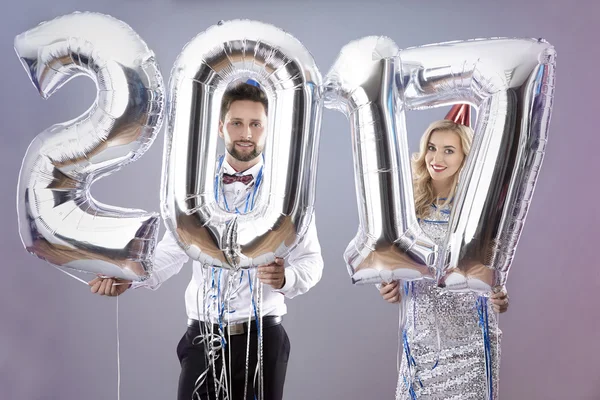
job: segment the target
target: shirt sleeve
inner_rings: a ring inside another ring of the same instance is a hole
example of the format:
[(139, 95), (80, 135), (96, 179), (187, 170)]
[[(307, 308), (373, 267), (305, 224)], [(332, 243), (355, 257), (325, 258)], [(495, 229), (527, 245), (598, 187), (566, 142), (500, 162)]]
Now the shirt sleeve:
[(179, 272), (184, 264), (190, 259), (185, 252), (178, 244), (173, 234), (167, 229), (162, 239), (158, 244), (155, 250), (153, 270), (150, 277), (144, 281), (138, 282), (133, 282), (131, 286), (132, 289), (143, 287), (155, 290), (168, 279)]
[(277, 291), (283, 294), (288, 298), (292, 298), (305, 293), (319, 282), (322, 276), (324, 262), (321, 253), (321, 249), (317, 233), (314, 213), (311, 222), (302, 242), (297, 245), (290, 253), (286, 261), (285, 276), (285, 285)]

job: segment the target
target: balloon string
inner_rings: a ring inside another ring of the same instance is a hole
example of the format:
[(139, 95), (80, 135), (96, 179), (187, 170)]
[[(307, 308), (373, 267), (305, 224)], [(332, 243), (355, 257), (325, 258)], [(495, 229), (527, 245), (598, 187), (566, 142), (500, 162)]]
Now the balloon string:
[(403, 297), (399, 303), (399, 317), (398, 340), (398, 345), (396, 362), (397, 366), (397, 374), (399, 374), (400, 370), (401, 359), (402, 339), (402, 332), (404, 327), (403, 316), (403, 308), (404, 296), (401, 297)]
[[(229, 344), (227, 347), (229, 358), (229, 364), (228, 368), (229, 376), (229, 381), (226, 380), (227, 384), (227, 392), (229, 396), (233, 397), (232, 371), (233, 369), (231, 365), (231, 359), (232, 361), (231, 352), (232, 345), (231, 338), (231, 333), (230, 329), (227, 329), (227, 343)], [(229, 274), (228, 285), (229, 289), (229, 293), (227, 297), (227, 312), (228, 322), (230, 322), (231, 306), (231, 298), (233, 295), (232, 291), (233, 283), (235, 275)]]
[[(500, 334), (499, 324), (500, 312), (496, 313), (496, 363), (496, 367), (498, 371), (499, 369), (499, 364), (500, 360), (499, 355), (500, 344), (499, 340)], [(497, 379), (496, 387), (498, 387), (499, 383)], [(499, 378), (496, 375), (495, 378)], [(498, 390), (498, 388), (495, 389)]]
[(88, 284), (88, 282), (78, 277), (55, 265), (51, 264), (54, 267), (61, 272), (84, 284), (87, 286)]
[[(237, 274), (228, 274), (226, 283), (222, 284), (223, 276), (222, 269), (210, 268), (210, 272), (205, 271), (202, 297), (204, 304), (201, 321), (211, 321), (210, 328), (200, 322), (200, 333), (193, 340), (192, 345), (203, 344), (208, 358), (209, 364), (196, 380), (194, 394), (194, 399), (199, 397), (198, 391), (205, 382), (208, 386), (208, 376), (212, 372), (214, 383), (214, 388), (217, 398), (226, 400), (232, 398), (233, 388), (230, 384), (232, 377), (232, 369), (227, 364), (227, 353), (231, 361), (231, 333), (229, 329), (226, 335), (223, 329), (227, 329), (229, 318), (224, 318), (236, 311), (231, 306), (232, 297), (239, 289), (235, 284), (241, 284), (241, 278), (238, 282)], [(196, 296), (197, 310), (200, 310), (200, 288), (198, 288)], [(216, 327), (211, 318), (211, 310), (216, 310)], [(216, 363), (220, 360), (222, 365), (218, 371)], [(213, 274), (210, 280), (209, 274)]]
[[(120, 343), (119, 320), (119, 296), (116, 296), (116, 337), (117, 359), (117, 400), (120, 400), (121, 388), (121, 374), (120, 351)], [(61, 272), (82, 283), (89, 287), (88, 282), (61, 268), (55, 265), (51, 264), (54, 267)], [(125, 284), (126, 283), (117, 282), (112, 285), (117, 286)]]
[(248, 328), (246, 350), (245, 370), (244, 389), (244, 395), (243, 399), (247, 398), (248, 385), (249, 369), (249, 364), (250, 342), (250, 330), (252, 318), (253, 300), (253, 293), (250, 274), (248, 270), (248, 278), (250, 294), (251, 300), (249, 305), (248, 322), (247, 324)]
[(120, 351), (120, 345), (119, 322), (119, 296), (116, 296), (116, 323), (117, 345), (117, 400), (120, 400), (121, 386), (121, 374)]
[(260, 321), (259, 320), (258, 333), (259, 349), (258, 362), (260, 365), (259, 370), (260, 368), (259, 393), (259, 400), (264, 400), (264, 374), (263, 351), (264, 353), (263, 344), (264, 343), (263, 338), (264, 333), (263, 326), (263, 282), (258, 283), (259, 287), (259, 291), (258, 310)]
[[(193, 338), (192, 342), (192, 346), (203, 345), (208, 363), (207, 367), (199, 376), (196, 380), (193, 395), (194, 398), (201, 398), (198, 392), (204, 383), (209, 386), (208, 376), (212, 371), (215, 393), (218, 398), (222, 390), (225, 400), (229, 398), (226, 376), (224, 351), (224, 344), (222, 335), (214, 330), (214, 324), (210, 323), (210, 327), (206, 327), (199, 319), (199, 335)], [(209, 279), (205, 276), (203, 288), (203, 297), (204, 305), (202, 313), (204, 321), (211, 321), (208, 318), (209, 311), (207, 309), (215, 305), (208, 302), (206, 298), (214, 298), (208, 294), (215, 289), (215, 282)], [(220, 357), (219, 352), (222, 353), (223, 366), (217, 380), (216, 362)], [(200, 297), (199, 293), (200, 289), (198, 287), (196, 297), (198, 316), (200, 316)], [(207, 290), (207, 286), (212, 286), (211, 289)]]

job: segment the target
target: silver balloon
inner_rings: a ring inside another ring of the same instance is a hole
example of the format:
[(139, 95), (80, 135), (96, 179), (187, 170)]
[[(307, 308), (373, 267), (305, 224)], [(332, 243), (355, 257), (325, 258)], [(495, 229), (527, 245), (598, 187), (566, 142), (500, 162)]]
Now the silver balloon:
[(89, 193), (90, 186), (97, 180), (138, 159), (152, 143), (161, 125), (163, 106), (163, 81), (152, 52), (138, 35), (126, 24), (109, 16), (93, 13), (73, 13), (42, 24), (15, 37), (15, 49), (32, 82), (43, 98), (48, 98), (70, 80), (79, 75), (87, 75), (97, 85), (97, 97), (88, 111), (73, 120), (54, 125), (39, 134), (30, 145), (24, 158), (18, 183), (17, 208), (22, 242), (29, 252), (59, 267), (135, 280), (144, 280), (150, 273), (158, 226), (158, 215), (144, 211), (119, 208), (96, 202)]
[[(162, 190), (162, 212), (167, 226), (190, 257), (205, 264), (226, 268), (247, 268), (272, 261), (277, 257), (285, 257), (303, 237), (311, 219), (314, 205), (316, 168), (321, 116), (321, 76), (311, 55), (297, 39), (273, 26), (256, 21), (236, 20), (220, 23), (198, 35), (187, 44), (175, 63), (170, 81)], [(221, 99), (227, 86), (236, 80), (250, 78), (257, 81), (266, 92), (269, 103), (268, 125), (264, 177), (252, 212), (240, 215), (222, 209), (215, 200), (216, 156)]]
[(398, 49), (392, 40), (384, 37), (367, 37), (350, 43), (343, 48), (325, 79), (325, 106), (345, 113), (351, 122), (356, 188), (360, 223), (358, 232), (345, 251), (344, 257), (354, 284), (374, 283), (396, 279), (413, 280), (425, 278), (435, 279), (434, 263), (437, 247), (420, 228), (416, 217), (401, 88), (396, 85), (395, 79), (400, 70), (397, 57)]
[(472, 149), (461, 175), (445, 245), (437, 264), (440, 286), (453, 291), (475, 291), (487, 293), (504, 286), (529, 207), (546, 146), (554, 89), (555, 49), (542, 39), (501, 39), (495, 39), (445, 43), (403, 50), (398, 54), (403, 66), (397, 81), (407, 108), (413, 110), (459, 102), (472, 104), (479, 109)]

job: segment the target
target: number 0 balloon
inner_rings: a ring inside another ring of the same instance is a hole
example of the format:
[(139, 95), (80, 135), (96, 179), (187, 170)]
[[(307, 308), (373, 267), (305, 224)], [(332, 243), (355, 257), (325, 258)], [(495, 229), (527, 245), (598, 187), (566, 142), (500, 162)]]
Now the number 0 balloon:
[[(255, 21), (227, 21), (209, 28), (186, 45), (173, 67), (169, 91), (167, 132), (165, 139), (164, 177), (162, 193), (163, 215), (169, 228), (190, 257), (208, 265), (227, 268), (246, 268), (274, 261), (275, 257), (285, 257), (302, 238), (307, 229), (313, 213), (315, 194), (316, 165), (322, 105), (320, 96), (321, 76), (311, 55), (298, 40), (274, 26)], [(218, 138), (219, 111), (223, 92), (234, 81), (249, 78), (257, 81), (267, 94), (269, 105), (264, 177), (253, 210), (243, 215), (221, 209), (215, 198), (216, 149)]]

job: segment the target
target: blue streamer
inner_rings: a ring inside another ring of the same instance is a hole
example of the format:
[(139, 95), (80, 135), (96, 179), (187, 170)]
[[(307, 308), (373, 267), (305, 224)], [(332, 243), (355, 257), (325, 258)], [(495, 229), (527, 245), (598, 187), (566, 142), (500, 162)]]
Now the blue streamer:
[(482, 330), (484, 345), (486, 375), (488, 386), (488, 400), (493, 400), (493, 376), (491, 344), (489, 329), (489, 325), (487, 301), (487, 297), (480, 296), (477, 301), (477, 308), (479, 319), (479, 325)]
[[(217, 300), (216, 306), (218, 310), (218, 326), (222, 334), (223, 330), (225, 309), (225, 302), (220, 302), (221, 296), (222, 269), (219, 268), (218, 283), (215, 283), (215, 268), (211, 268), (212, 272), (211, 282), (212, 290), (217, 289), (217, 295), (211, 295), (212, 298)], [(244, 211), (246, 214), (249, 208), (253, 209), (255, 204), (256, 194), (263, 178), (263, 168), (262, 166), (257, 175), (253, 191), (246, 196)], [(222, 192), (225, 209), (229, 212), (231, 212), (222, 185), (219, 185), (219, 179), (220, 175), (218, 172), (215, 177), (214, 193), (216, 202), (219, 203), (219, 194)], [(252, 296), (252, 300), (257, 328), (258, 329), (257, 311), (256, 305)], [(217, 170), (220, 171), (224, 160), (224, 154), (219, 159)], [(224, 335), (220, 335), (223, 347), (226, 348), (227, 342)], [(249, 270), (248, 275), (251, 297), (252, 295), (252, 285)], [(239, 283), (241, 284), (243, 280), (243, 272), (241, 273)], [(240, 211), (236, 206), (234, 212), (240, 215)], [(229, 314), (235, 313), (236, 309), (228, 310)], [(253, 81), (256, 87), (260, 87), (257, 82)], [(247, 83), (253, 84), (249, 80)], [(221, 187), (221, 191), (219, 191), (219, 187)]]
[[(407, 330), (405, 327), (402, 332), (402, 337), (404, 352), (407, 362), (409, 372), (411, 368), (417, 368), (417, 362), (412, 354), (408, 338)], [(417, 396), (413, 386), (416, 382), (422, 389), (424, 385), (419, 375), (415, 371), (415, 378), (410, 380), (404, 375), (403, 379), (410, 396), (412, 400), (416, 400)], [(411, 295), (414, 300), (416, 298), (417, 288), (414, 281), (409, 282), (404, 282), (403, 289), (405, 296)], [(413, 317), (416, 317), (416, 305), (413, 300)], [(431, 369), (431, 370), (435, 369), (439, 363), (439, 356)], [(413, 319), (414, 330), (416, 326)]]
[(252, 79), (248, 79), (245, 83), (259, 88), (261, 87), (259, 83), (256, 81)]
[[(252, 210), (254, 207), (256, 194), (261, 183), (263, 178), (263, 166), (259, 171), (256, 178), (254, 189), (251, 193), (248, 193), (245, 202), (244, 213), (248, 213), (249, 206)], [(225, 208), (228, 212), (232, 212), (228, 204), (222, 185), (219, 185), (219, 173), (215, 177), (215, 182), (214, 186), (215, 194), (215, 199), (218, 204), (219, 200), (219, 186), (221, 186), (221, 191), (223, 195), (223, 201)], [(218, 168), (216, 169), (220, 171), (224, 160), (224, 156), (222, 155), (219, 160)], [(240, 214), (240, 211), (236, 206), (234, 211), (236, 214)], [(263, 155), (263, 161), (264, 159), (264, 153)]]
[(407, 332), (405, 328), (403, 331), (403, 345), (407, 362), (409, 367), (414, 366), (416, 366), (416, 362), (413, 356), (411, 355), (409, 341), (408, 343)]
[[(228, 343), (224, 334), (224, 317), (226, 309), (226, 302), (221, 300), (221, 288), (223, 269), (219, 267), (219, 273), (217, 278), (214, 265), (211, 269), (211, 295), (207, 298), (213, 301), (209, 307), (215, 307), (218, 314), (218, 320), (219, 338), (224, 351), (227, 347)], [(219, 179), (221, 175), (220, 173), (224, 159), (223, 154), (219, 160), (214, 185), (214, 194), (215, 200), (218, 205), (220, 192), (223, 194), (223, 202), (227, 211), (232, 212), (230, 211), (224, 191)], [(245, 203), (244, 212), (248, 212), (248, 208), (253, 209), (255, 204), (256, 194), (262, 181), (264, 165), (258, 172), (252, 192), (247, 194)], [(250, 271), (248, 271), (248, 276), (251, 295), (257, 329), (260, 335), (260, 327), (258, 321), (258, 314), (256, 304), (252, 295), (253, 291), (250, 276)], [(231, 281), (228, 281), (228, 285), (227, 289), (230, 296), (231, 285)], [(243, 270), (240, 276), (239, 284), (243, 283)], [(236, 309), (226, 310), (230, 314), (236, 312)], [(240, 214), (239, 208), (235, 207), (235, 213)], [(255, 85), (259, 87), (258, 83), (254, 81)], [(215, 377), (215, 388), (217, 382)], [(256, 394), (253, 395), (256, 400)], [(264, 152), (263, 154), (263, 162), (264, 160)]]
[(411, 400), (417, 400), (416, 394), (413, 388), (412, 389), (412, 385), (409, 384), (407, 379), (406, 376), (403, 377), (405, 385), (408, 390)]
[(536, 77), (537, 84), (536, 85), (535, 94), (536, 96), (540, 94), (543, 83), (543, 77), (545, 69), (545, 65), (541, 65), (538, 71), (538, 73)]
[[(404, 328), (402, 333), (403, 341), (403, 346), (409, 372), (413, 368), (417, 368), (417, 363), (413, 356), (412, 356), (406, 328)], [(416, 400), (417, 398), (416, 393), (413, 387), (414, 383), (412, 379), (408, 380), (405, 375), (403, 378), (407, 388), (410, 396), (412, 400)], [(415, 287), (414, 282), (404, 282), (404, 292), (405, 296), (412, 295), (414, 300), (415, 292), (416, 288)], [(420, 378), (417, 376), (415, 371), (415, 378), (422, 389), (423, 384)], [(413, 314), (414, 317), (414, 311)]]

